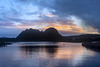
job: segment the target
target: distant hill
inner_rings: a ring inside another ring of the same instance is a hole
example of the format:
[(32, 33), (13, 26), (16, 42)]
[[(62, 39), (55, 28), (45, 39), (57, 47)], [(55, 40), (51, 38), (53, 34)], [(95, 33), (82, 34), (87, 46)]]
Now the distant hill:
[(17, 40), (22, 41), (61, 41), (62, 39), (62, 37), (59, 33), (55, 28), (49, 28), (44, 31), (40, 31), (35, 29), (27, 29), (23, 31), (17, 36)]
[(84, 35), (71, 36), (63, 36), (64, 41), (73, 42), (80, 42), (93, 41), (100, 41), (100, 34), (82, 34)]

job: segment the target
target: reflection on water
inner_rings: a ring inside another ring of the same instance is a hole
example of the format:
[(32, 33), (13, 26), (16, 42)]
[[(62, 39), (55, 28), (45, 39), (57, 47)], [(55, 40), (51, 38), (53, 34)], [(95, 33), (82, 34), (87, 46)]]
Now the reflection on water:
[(100, 47), (95, 47), (83, 45), (82, 46), (92, 51), (94, 51), (100, 53)]
[(86, 48), (81, 45), (81, 43), (73, 43), (59, 42), (55, 43), (49, 42), (20, 42), (18, 43), (14, 43), (11, 45), (6, 46), (8, 47), (1, 47), (0, 50), (1, 55), (0, 56), (0, 67), (99, 67), (100, 65), (99, 66), (100, 59), (99, 61), (100, 53), (94, 51)]
[(38, 55), (38, 53), (42, 52), (40, 53), (45, 52), (49, 54), (49, 55), (53, 55), (54, 56), (56, 52), (57, 54), (57, 48), (60, 46), (56, 45), (54, 46), (20, 46), (20, 49), (22, 53), (24, 53), (23, 57), (24, 56), (30, 55), (29, 56), (33, 54), (36, 55)]

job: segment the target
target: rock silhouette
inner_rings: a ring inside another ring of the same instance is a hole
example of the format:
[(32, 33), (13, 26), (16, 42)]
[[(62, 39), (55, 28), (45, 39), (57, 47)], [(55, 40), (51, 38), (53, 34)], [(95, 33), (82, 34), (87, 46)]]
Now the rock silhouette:
[(61, 41), (62, 37), (59, 33), (55, 28), (49, 28), (44, 31), (44, 36), (47, 41)]
[(40, 31), (36, 29), (33, 29), (29, 28), (31, 29), (26, 29), (26, 30), (21, 32), (17, 37), (17, 40), (22, 41), (61, 41), (62, 39), (62, 37), (55, 28), (49, 28), (44, 31)]

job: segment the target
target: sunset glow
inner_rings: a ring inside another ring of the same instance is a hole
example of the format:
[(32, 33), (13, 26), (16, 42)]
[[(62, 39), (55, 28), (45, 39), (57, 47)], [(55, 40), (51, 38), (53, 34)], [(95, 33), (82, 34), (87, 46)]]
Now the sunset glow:
[[(96, 17), (100, 16), (100, 15), (96, 14), (94, 14), (100, 12), (97, 7), (94, 3), (95, 2), (91, 2), (91, 4), (93, 4), (95, 5), (91, 5), (97, 9), (92, 10), (90, 9), (90, 5), (88, 3), (87, 4), (85, 3), (84, 5), (84, 2), (75, 2), (75, 4), (72, 0), (72, 4), (71, 2), (64, 1), (68, 4), (66, 4), (62, 1), (51, 0), (49, 1), (44, 1), (36, 0), (38, 1), (28, 0), (17, 0), (19, 1), (13, 0), (5, 0), (7, 1), (1, 0), (0, 5), (0, 31), (3, 33), (0, 33), (0, 37), (11, 37), (7, 34), (3, 34), (4, 33), (6, 33), (6, 29), (9, 34), (15, 35), (14, 37), (20, 33), (17, 33), (18, 32), (22, 32), (20, 31), (27, 29), (25, 28), (30, 28), (42, 30), (45, 30), (46, 28), (53, 27), (57, 29), (58, 29), (62, 36), (63, 35), (67, 35), (72, 34), (70, 35), (87, 34), (99, 34), (99, 23), (98, 25), (99, 19)], [(81, 8), (82, 4), (81, 6), (78, 4), (81, 3), (83, 3), (83, 6), (85, 6), (87, 7), (87, 9), (83, 8)], [(76, 4), (80, 7), (76, 8), (75, 6)], [(9, 30), (14, 30), (14, 32), (12, 31)], [(16, 34), (11, 34), (14, 33), (16, 32)], [(71, 5), (69, 4), (70, 3), (71, 3)], [(87, 6), (85, 5), (89, 5)], [(68, 7), (65, 7), (66, 6)], [(99, 11), (96, 11), (97, 10)], [(90, 13), (87, 13), (88, 12)]]

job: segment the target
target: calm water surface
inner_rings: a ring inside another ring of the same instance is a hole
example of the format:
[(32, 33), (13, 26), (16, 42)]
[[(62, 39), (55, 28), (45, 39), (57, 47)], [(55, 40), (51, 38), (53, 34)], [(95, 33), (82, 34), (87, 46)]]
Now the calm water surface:
[(10, 45), (4, 47), (0, 47), (0, 67), (100, 67), (100, 54), (99, 50), (89, 49), (82, 46), (81, 43), (73, 43), (59, 42), (55, 43), (51, 42), (16, 42), (18, 43), (13, 43)]

